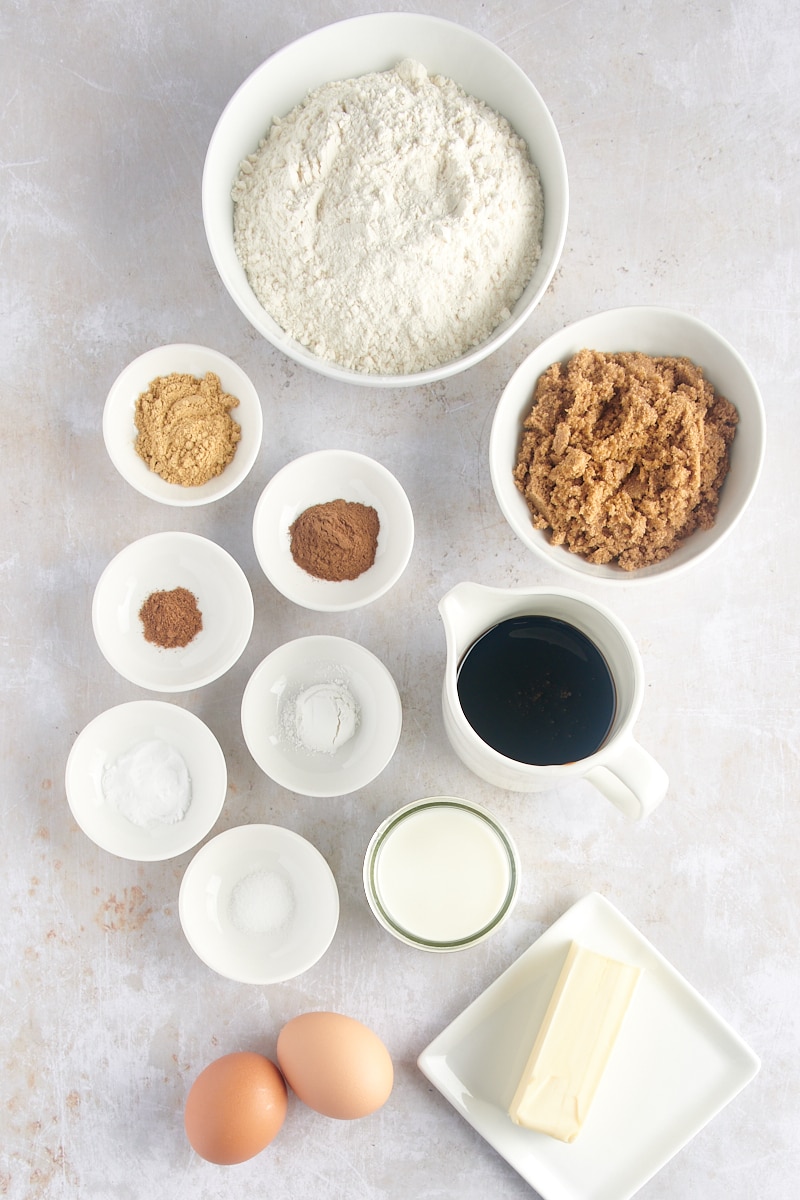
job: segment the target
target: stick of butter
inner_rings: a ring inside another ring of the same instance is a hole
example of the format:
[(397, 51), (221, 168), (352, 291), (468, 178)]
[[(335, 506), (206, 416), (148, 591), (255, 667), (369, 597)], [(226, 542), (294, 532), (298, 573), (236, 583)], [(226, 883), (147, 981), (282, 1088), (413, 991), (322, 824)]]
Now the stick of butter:
[(573, 1142), (582, 1128), (641, 974), (641, 969), (606, 957), (572, 942), (543, 1021), (508, 1111), (515, 1124), (541, 1132), (567, 1143)]

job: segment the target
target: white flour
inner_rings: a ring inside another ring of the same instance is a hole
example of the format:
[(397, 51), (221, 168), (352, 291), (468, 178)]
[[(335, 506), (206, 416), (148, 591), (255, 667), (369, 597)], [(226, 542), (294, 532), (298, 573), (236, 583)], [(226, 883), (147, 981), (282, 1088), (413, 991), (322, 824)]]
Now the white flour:
[(444, 77), (429, 77), (422, 65), (407, 59), (392, 70), (321, 86), (284, 119), (276, 119), (257, 151), (243, 163), (233, 189), (235, 246), (258, 300), (288, 334), (319, 356), (362, 373), (400, 374), (420, 371), (454, 359), (484, 339), (506, 318), (531, 276), (540, 255), (543, 208), (541, 184), (526, 147), (502, 117)]

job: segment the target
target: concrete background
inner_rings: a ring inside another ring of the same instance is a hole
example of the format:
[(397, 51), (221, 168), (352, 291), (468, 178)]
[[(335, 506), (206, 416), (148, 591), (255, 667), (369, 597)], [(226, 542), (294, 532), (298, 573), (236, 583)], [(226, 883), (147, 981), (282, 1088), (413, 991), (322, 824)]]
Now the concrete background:
[[(641, 1191), (642, 1200), (795, 1200), (800, 1174), (798, 817), (798, 470), (798, 28), (792, 8), (773, 0), (607, 4), (606, 0), (420, 4), (417, 9), (459, 21), (497, 43), (530, 75), (553, 112), (571, 175), (571, 214), (564, 256), (549, 292), (522, 332), (487, 362), (447, 382), (411, 391), (339, 386), (295, 366), (256, 335), (223, 291), (204, 241), (199, 186), (206, 145), (225, 102), (253, 67), (298, 35), (374, 6), (348, 1), (290, 6), (257, 0), (5, 1), (0, 19), (0, 365), (3, 412), (2, 565), (2, 879), (6, 899), (0, 996), (0, 1194), (18, 1200), (213, 1200), (252, 1194), (278, 1200), (475, 1200), (531, 1197), (531, 1190), (427, 1083), (415, 1066), (418, 1052), (572, 903), (593, 889), (609, 897), (762, 1056), (758, 1078)], [(705, 565), (658, 587), (584, 588), (612, 605), (638, 638), (649, 682), (638, 737), (670, 773), (670, 795), (647, 823), (630, 825), (585, 783), (530, 797), (501, 793), (468, 774), (447, 745), (438, 708), (445, 647), (436, 602), (456, 582), (571, 585), (527, 554), (505, 524), (490, 487), (487, 452), (492, 413), (505, 382), (529, 350), (564, 323), (601, 309), (636, 303), (674, 305), (714, 325), (740, 352), (761, 386), (768, 417), (768, 452), (758, 494), (734, 535)], [(176, 527), (217, 539), (245, 568), (257, 602), (253, 638), (235, 669), (202, 691), (173, 698), (211, 725), (227, 756), (230, 792), (216, 831), (255, 820), (281, 823), (307, 836), (328, 858), (340, 887), (343, 918), (331, 949), (313, 970), (284, 986), (252, 988), (217, 977), (192, 954), (177, 921), (177, 887), (191, 855), (149, 866), (118, 860), (96, 848), (74, 824), (64, 795), (64, 765), (75, 735), (101, 710), (148, 694), (119, 678), (96, 649), (89, 611), (101, 569), (130, 540)], [(382, 601), (357, 613), (327, 616), (294, 607), (260, 573), (249, 534), (255, 502), (270, 475), (296, 455), (330, 445), (379, 458), (405, 485), (418, 522), (415, 552), (403, 579)], [(235, 358), (255, 380), (267, 427), (258, 464), (237, 493), (205, 509), (175, 510), (144, 500), (117, 475), (104, 450), (100, 419), (107, 390), (124, 364), (148, 348), (173, 341), (204, 342)], [(286, 639), (326, 631), (361, 641), (391, 669), (404, 699), (404, 729), (395, 759), (371, 787), (343, 799), (317, 801), (285, 793), (260, 773), (243, 744), (238, 709), (246, 679), (263, 656)], [(365, 1020), (389, 1046), (398, 1076), (390, 1103), (371, 1120), (342, 1125), (292, 1103), (281, 1138), (253, 1163), (225, 1171), (200, 1161), (183, 1138), (182, 1107), (190, 1082), (209, 1060), (234, 1048), (272, 1051), (282, 1022), (309, 1008), (332, 1008)], [(372, 920), (359, 882), (363, 854), (374, 827), (401, 802), (446, 791), (486, 804), (511, 830), (523, 858), (523, 891), (513, 918), (490, 942), (458, 956), (429, 956), (396, 943)]]

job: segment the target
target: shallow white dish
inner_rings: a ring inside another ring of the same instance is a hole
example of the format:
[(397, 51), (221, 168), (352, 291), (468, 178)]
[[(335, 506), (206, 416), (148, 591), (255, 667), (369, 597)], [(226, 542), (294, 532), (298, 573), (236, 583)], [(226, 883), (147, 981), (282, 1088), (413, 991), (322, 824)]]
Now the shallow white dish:
[[(449, 1025), (419, 1056), (418, 1067), (463, 1117), (535, 1188), (543, 1200), (628, 1200), (753, 1078), (761, 1065), (752, 1050), (613, 905), (595, 892), (575, 904)], [(514, 1125), (506, 1113), (572, 939), (589, 948), (644, 968), (638, 989), (588, 1117), (578, 1139), (571, 1146)]]
[[(121, 550), (104, 570), (95, 588), (92, 610), (93, 626), (98, 645), (110, 665), (129, 681), (152, 690), (171, 693), (196, 689), (221, 676), (237, 661), (249, 641), (254, 615), (252, 592), (243, 571), (227, 551), (208, 539), (186, 532), (164, 532), (146, 536)], [(151, 592), (185, 587), (195, 595), (204, 626), (187, 646), (180, 648), (163, 648), (146, 641), (138, 613)]]
[[(340, 637), (316, 635), (290, 641), (277, 648), (257, 666), (245, 688), (241, 709), (242, 730), (248, 749), (262, 771), (281, 786), (304, 796), (329, 797), (349, 794), (374, 780), (390, 761), (398, 744), (402, 723), (402, 711), (399, 693), (391, 674), (375, 655), (359, 644)], [(343, 682), (356, 702), (359, 720), (353, 737), (332, 753), (308, 750), (296, 741), (287, 725), (288, 707), (299, 692), (316, 683)]]
[[(103, 412), (103, 436), (110, 459), (123, 478), (142, 494), (163, 504), (186, 507), (202, 505), (219, 499), (233, 491), (249, 473), (257, 458), (262, 441), (263, 417), (259, 397), (249, 377), (235, 362), (213, 349), (194, 344), (175, 344), (155, 348), (142, 354), (124, 368), (110, 389)], [(167, 482), (150, 469), (135, 449), (137, 432), (134, 420), (136, 401), (155, 378), (176, 372), (202, 378), (209, 370), (219, 376), (223, 390), (239, 399), (239, 405), (231, 410), (231, 416), (240, 425), (241, 437), (232, 460), (219, 475), (201, 485), (188, 487)]]
[[(461, 25), (437, 17), (410, 13), (375, 13), (338, 22), (316, 30), (279, 50), (260, 66), (238, 88), (221, 115), (210, 142), (203, 172), (202, 205), (206, 236), (216, 268), (230, 296), (258, 332), (296, 362), (332, 379), (375, 387), (421, 385), (456, 374), (476, 364), (507, 341), (522, 326), (544, 294), (559, 262), (566, 231), (568, 208), (568, 180), (563, 151), (554, 122), (540, 94), (518, 65), (494, 44)], [(286, 335), (256, 299), (234, 249), (232, 187), (242, 161), (255, 151), (275, 115), (284, 117), (313, 89), (324, 83), (391, 68), (406, 57), (420, 61), (431, 74), (443, 74), (505, 116), (526, 143), (540, 173), (544, 194), (544, 226), (541, 259), (512, 313), (487, 340), (451, 363), (409, 375), (367, 375), (343, 368), (318, 357)]]
[[(653, 305), (610, 310), (579, 320), (547, 338), (524, 360), (505, 387), (494, 415), (490, 440), (490, 473), (497, 500), (506, 519), (523, 544), (551, 564), (588, 580), (627, 584), (653, 581), (679, 572), (704, 560), (732, 531), (750, 501), (760, 475), (766, 440), (764, 407), (756, 381), (737, 351), (719, 334), (699, 319), (678, 311)], [(738, 409), (739, 422), (730, 452), (730, 470), (722, 488), (715, 526), (708, 530), (697, 530), (663, 562), (628, 572), (613, 564), (591, 564), (562, 546), (551, 546), (547, 532), (533, 527), (530, 511), (513, 478), (525, 420), (531, 408), (536, 380), (553, 362), (566, 360), (583, 348), (605, 352), (636, 351), (651, 355), (686, 356), (699, 366), (710, 383)]]
[[(65, 780), (67, 799), (74, 817), (83, 832), (99, 847), (122, 858), (138, 861), (157, 861), (172, 858), (192, 848), (206, 836), (220, 815), (227, 791), (227, 770), (224, 755), (213, 733), (196, 715), (166, 701), (143, 700), (119, 705), (98, 715), (83, 729), (74, 742), (66, 764)], [(184, 818), (174, 823), (152, 822), (147, 826), (139, 826), (122, 815), (104, 796), (102, 780), (104, 769), (138, 743), (152, 740), (164, 741), (180, 753), (187, 766), (191, 782), (191, 802)]]
[[(232, 828), (214, 837), (194, 856), (185, 873), (179, 890), (179, 915), (184, 934), (198, 957), (219, 974), (242, 983), (269, 984), (291, 979), (312, 967), (328, 949), (338, 926), (339, 898), (335, 878), (326, 860), (313, 845), (297, 833), (275, 825), (255, 824)], [(265, 919), (260, 932), (242, 931), (231, 911), (232, 895), (237, 884), (260, 871), (280, 881), (292, 898), (289, 914), (274, 928), (263, 928), (270, 923)]]
[[(257, 558), (267, 578), (285, 597), (306, 608), (330, 612), (357, 608), (372, 602), (386, 593), (401, 576), (410, 558), (414, 541), (414, 522), (411, 507), (405, 492), (395, 477), (379, 463), (363, 454), (341, 450), (322, 450), (310, 453), (292, 461), (277, 472), (265, 487), (255, 509), (253, 524), (253, 539)], [(295, 563), (291, 553), (290, 527), (300, 514), (313, 505), (338, 499), (361, 503), (376, 509), (380, 525), (374, 565), (354, 580), (330, 581), (316, 578)]]

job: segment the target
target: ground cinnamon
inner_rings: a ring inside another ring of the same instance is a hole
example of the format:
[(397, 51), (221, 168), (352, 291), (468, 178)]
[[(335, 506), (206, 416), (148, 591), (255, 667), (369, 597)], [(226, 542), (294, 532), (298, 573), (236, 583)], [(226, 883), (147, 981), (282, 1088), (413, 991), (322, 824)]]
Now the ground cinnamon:
[(377, 511), (372, 507), (361, 503), (337, 499), (332, 501), (313, 505), (300, 514), (290, 528), (291, 551), (294, 561), (304, 570), (317, 578), (329, 581), (353, 580), (370, 568), (375, 561), (380, 525)]
[(195, 595), (185, 587), (178, 587), (171, 590), (156, 591), (150, 594), (138, 613), (143, 625), (145, 640), (164, 648), (175, 648), (187, 646), (202, 628), (202, 617)]

